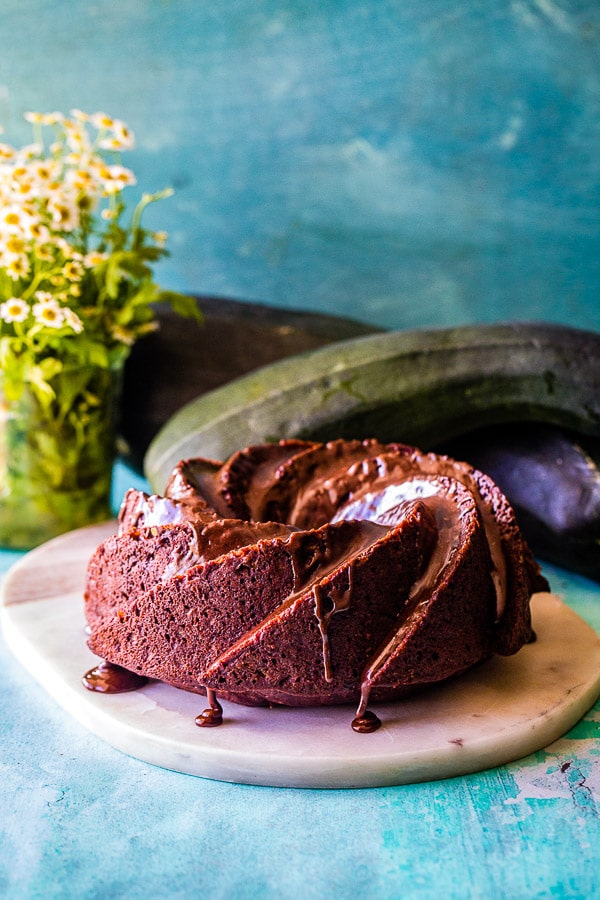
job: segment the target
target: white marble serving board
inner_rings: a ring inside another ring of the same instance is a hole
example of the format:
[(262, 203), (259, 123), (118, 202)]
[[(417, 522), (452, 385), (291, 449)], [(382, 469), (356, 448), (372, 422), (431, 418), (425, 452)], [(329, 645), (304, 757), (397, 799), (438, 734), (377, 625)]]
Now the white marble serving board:
[(510, 658), (494, 658), (458, 679), (407, 701), (374, 706), (384, 725), (373, 734), (357, 734), (349, 727), (355, 710), (345, 707), (308, 709), (250, 708), (224, 703), (224, 725), (200, 730), (193, 721), (206, 705), (204, 698), (154, 682), (133, 693), (106, 695), (90, 692), (82, 686), (82, 675), (99, 661), (86, 647), (82, 593), (86, 563), (97, 544), (115, 529), (112, 522), (63, 535), (27, 554), (7, 575), (3, 588), (1, 619), (7, 643), (16, 656), (54, 699), (87, 728), (119, 750), (148, 763), (187, 774), (240, 783), (311, 788), (344, 788), (392, 785), (438, 779), (474, 772), (520, 758), (557, 740), (585, 714), (600, 694), (600, 637), (576, 614), (553, 594), (536, 594), (532, 606), (537, 641)]

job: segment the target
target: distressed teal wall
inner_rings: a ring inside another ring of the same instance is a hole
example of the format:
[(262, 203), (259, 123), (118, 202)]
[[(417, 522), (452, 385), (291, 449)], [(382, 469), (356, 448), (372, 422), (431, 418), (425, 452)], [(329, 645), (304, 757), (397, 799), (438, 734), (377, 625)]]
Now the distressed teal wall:
[(20, 118), (26, 109), (101, 109), (128, 122), (138, 137), (137, 149), (127, 157), (144, 191), (173, 184), (177, 195), (154, 210), (150, 222), (170, 232), (171, 258), (160, 265), (159, 276), (165, 286), (353, 316), (379, 325), (400, 327), (515, 318), (542, 318), (599, 328), (600, 6), (574, 0), (478, 0), (458, 4), (449, 0), (219, 0), (218, 4), (197, 0), (3, 0), (1, 24), (0, 115), (8, 141), (28, 137)]

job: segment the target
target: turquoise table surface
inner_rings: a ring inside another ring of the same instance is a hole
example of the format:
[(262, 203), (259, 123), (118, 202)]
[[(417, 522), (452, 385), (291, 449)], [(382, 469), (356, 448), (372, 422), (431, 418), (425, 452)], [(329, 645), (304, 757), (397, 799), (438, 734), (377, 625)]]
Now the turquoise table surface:
[[(171, 253), (156, 273), (165, 287), (354, 317), (377, 326), (400, 328), (515, 319), (545, 319), (600, 330), (600, 5), (582, 0), (258, 0), (51, 0), (3, 0), (0, 21), (0, 140), (28, 141), (24, 110), (100, 109), (125, 120), (137, 134), (137, 147), (124, 160), (138, 175), (137, 191), (155, 191), (171, 183), (176, 195), (149, 211), (148, 226), (169, 231)], [(340, 791), (280, 789), (219, 783), (164, 771), (123, 755), (89, 733), (52, 701), (11, 655), (0, 636), (0, 893), (6, 900), (202, 898), (289, 900), (308, 898), (600, 898), (600, 704), (555, 744), (519, 762), (465, 777), (401, 787)], [(552, 588), (600, 633), (600, 586), (546, 565)], [(135, 476), (118, 466), (114, 501)], [(0, 570), (4, 573), (21, 554), (0, 552)]]

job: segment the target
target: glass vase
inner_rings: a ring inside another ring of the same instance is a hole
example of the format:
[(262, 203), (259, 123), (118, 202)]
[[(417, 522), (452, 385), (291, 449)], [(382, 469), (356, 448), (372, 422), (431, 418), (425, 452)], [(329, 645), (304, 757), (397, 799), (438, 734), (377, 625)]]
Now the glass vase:
[(111, 487), (115, 450), (115, 436), (122, 370), (96, 367), (63, 370), (52, 379), (53, 396), (42, 395), (26, 380), (16, 399), (8, 400), (2, 388), (2, 378), (0, 373), (0, 545), (6, 548), (29, 549), (55, 536), (111, 517)]

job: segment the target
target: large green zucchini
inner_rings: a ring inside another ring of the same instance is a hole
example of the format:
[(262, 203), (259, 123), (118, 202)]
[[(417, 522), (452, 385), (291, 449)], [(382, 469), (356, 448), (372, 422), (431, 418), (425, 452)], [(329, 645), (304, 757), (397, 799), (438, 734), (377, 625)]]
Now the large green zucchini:
[(376, 437), (384, 441), (403, 441), (426, 449), (480, 426), (504, 422), (537, 421), (560, 426), (582, 434), (600, 436), (600, 334), (547, 323), (503, 323), (425, 330), (398, 331), (351, 339), (271, 364), (195, 399), (178, 411), (156, 436), (145, 457), (145, 472), (155, 491), (163, 490), (172, 468), (180, 459), (200, 455), (220, 460), (246, 445), (294, 436), (319, 439)]

